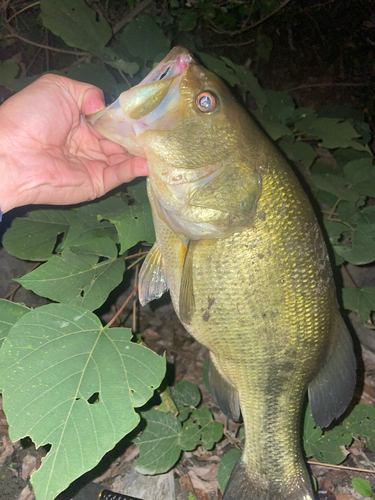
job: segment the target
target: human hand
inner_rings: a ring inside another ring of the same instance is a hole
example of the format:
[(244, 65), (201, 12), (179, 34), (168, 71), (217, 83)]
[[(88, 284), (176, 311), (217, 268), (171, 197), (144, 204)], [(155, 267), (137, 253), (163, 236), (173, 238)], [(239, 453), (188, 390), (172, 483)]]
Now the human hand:
[(91, 85), (74, 81), (67, 78), (51, 74), (43, 76), (27, 87), (7, 100), (0, 107), (0, 208), (3, 213), (15, 207), (30, 204), (51, 204), (60, 205), (73, 204), (97, 198), (125, 182), (129, 182), (138, 176), (147, 175), (147, 165), (143, 158), (133, 157), (122, 147), (102, 137), (87, 124), (83, 115), (96, 112), (104, 107), (102, 91)]

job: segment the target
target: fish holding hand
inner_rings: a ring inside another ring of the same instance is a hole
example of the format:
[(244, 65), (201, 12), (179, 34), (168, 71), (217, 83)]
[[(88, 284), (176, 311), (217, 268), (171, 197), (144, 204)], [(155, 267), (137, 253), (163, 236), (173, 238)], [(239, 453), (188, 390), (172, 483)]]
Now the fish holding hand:
[(149, 173), (147, 187), (155, 226), (156, 242), (146, 259), (140, 273), (140, 302), (144, 304), (159, 297), (169, 289), (175, 310), (188, 332), (209, 349), (209, 380), (213, 396), (225, 415), (237, 422), (242, 415), (246, 438), (244, 453), (233, 470), (222, 500), (313, 500), (314, 496), (300, 445), (301, 410), (307, 390), (314, 420), (321, 427), (326, 427), (344, 412), (351, 400), (356, 382), (356, 366), (351, 338), (339, 311), (327, 251), (312, 208), (299, 182), (284, 158), (237, 102), (219, 78), (198, 64), (186, 48), (176, 47), (140, 84), (125, 92), (110, 106), (88, 118), (94, 128), (104, 136), (124, 146), (130, 153), (147, 158)]

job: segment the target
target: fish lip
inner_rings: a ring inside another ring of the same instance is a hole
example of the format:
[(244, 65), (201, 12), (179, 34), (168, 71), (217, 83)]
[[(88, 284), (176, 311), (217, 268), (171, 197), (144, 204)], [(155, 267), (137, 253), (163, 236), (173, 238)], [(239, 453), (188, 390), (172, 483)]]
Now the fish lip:
[[(118, 99), (108, 106), (101, 110), (93, 114), (85, 116), (89, 124), (105, 137), (114, 140), (119, 143), (123, 143), (122, 138), (140, 135), (145, 130), (151, 127), (143, 125), (142, 120), (132, 119), (123, 113), (121, 103), (121, 99), (125, 92), (120, 95)], [(171, 79), (171, 88), (173, 85), (172, 81), (178, 80), (178, 86), (190, 64), (196, 62), (187, 49), (177, 46), (137, 85), (131, 88), (140, 88), (148, 84), (162, 80)], [(163, 100), (156, 105), (154, 109), (149, 111), (148, 115), (155, 112)]]
[(171, 52), (136, 86), (141, 86), (146, 84), (152, 82), (163, 79), (168, 77), (177, 75), (183, 72), (189, 65), (194, 59), (192, 55), (185, 48), (177, 46), (173, 48)]

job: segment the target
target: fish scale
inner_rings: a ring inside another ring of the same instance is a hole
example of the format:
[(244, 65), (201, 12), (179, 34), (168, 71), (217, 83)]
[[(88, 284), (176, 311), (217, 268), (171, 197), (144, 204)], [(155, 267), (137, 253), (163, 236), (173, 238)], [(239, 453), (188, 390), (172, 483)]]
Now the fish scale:
[[(298, 180), (283, 157), (236, 101), (219, 78), (199, 65), (186, 49), (177, 47), (136, 87), (125, 93), (110, 107), (90, 117), (91, 124), (103, 135), (126, 147), (130, 153), (146, 157), (149, 169), (148, 192), (155, 227), (156, 243), (146, 258), (139, 275), (140, 291), (139, 296), (142, 304), (159, 297), (169, 288), (175, 311), (188, 332), (209, 349), (209, 383), (214, 398), (227, 417), (238, 421), (242, 415), (246, 439), (243, 454), (232, 472), (222, 500), (312, 500), (314, 496), (300, 445), (301, 412), (307, 391), (316, 425), (326, 427), (346, 409), (354, 391), (356, 365), (350, 336), (339, 312), (327, 251), (311, 205)], [(141, 126), (134, 118), (142, 109)], [(203, 95), (204, 107), (199, 105)]]

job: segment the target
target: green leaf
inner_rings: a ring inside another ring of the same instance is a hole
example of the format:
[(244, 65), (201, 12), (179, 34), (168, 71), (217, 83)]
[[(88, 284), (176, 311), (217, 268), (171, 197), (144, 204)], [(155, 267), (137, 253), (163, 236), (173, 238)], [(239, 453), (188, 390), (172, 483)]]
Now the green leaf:
[(373, 406), (362, 404), (358, 404), (344, 421), (343, 425), (352, 436), (357, 438), (361, 437), (365, 439), (368, 447), (371, 451), (375, 451), (375, 409)]
[(9, 331), (20, 318), (31, 310), (31, 309), (21, 304), (14, 303), (4, 299), (0, 299), (0, 348), (2, 344)]
[(340, 199), (348, 201), (354, 204), (359, 198), (358, 193), (352, 189), (348, 188), (348, 180), (338, 175), (332, 174), (326, 173), (328, 174), (312, 174), (310, 179), (312, 184), (317, 190), (321, 190), (326, 191), (336, 196)]
[[(263, 109), (267, 102), (266, 92), (259, 84), (258, 80), (251, 71), (245, 69), (244, 66), (238, 65), (234, 63), (228, 58), (222, 57), (221, 59), (225, 62), (228, 67), (234, 70), (235, 75), (237, 76), (239, 80), (238, 84), (251, 93), (258, 107), (259, 108)], [(221, 76), (219, 72), (219, 76)]]
[(335, 251), (345, 259), (353, 264), (358, 265), (366, 264), (375, 261), (375, 206), (371, 205), (359, 211), (358, 210), (346, 221), (348, 225), (348, 233), (349, 241), (346, 243), (335, 245), (334, 246)]
[(298, 141), (290, 144), (285, 141), (280, 141), (279, 145), (284, 152), (290, 160), (295, 161), (300, 161), (306, 168), (310, 168), (312, 164), (317, 156), (316, 151), (309, 144), (302, 142)]
[(99, 202), (91, 203), (81, 207), (75, 212), (71, 220), (71, 225), (63, 242), (59, 248), (65, 248), (73, 246), (77, 247), (84, 244), (89, 244), (97, 238), (109, 237), (118, 244), (118, 236), (115, 227), (107, 221), (102, 220), (102, 214), (110, 213), (115, 210), (127, 210), (127, 204), (119, 198), (115, 197), (111, 197)]
[(361, 478), (353, 478), (352, 483), (352, 485), (356, 492), (365, 497), (368, 497), (373, 498), (373, 492), (371, 487), (369, 483), (365, 480)]
[(254, 111), (253, 114), (259, 122), (260, 124), (273, 141), (277, 141), (279, 139), (284, 136), (293, 135), (292, 131), (286, 125), (282, 123), (270, 121), (264, 118), (263, 114), (259, 108), (258, 110)]
[(218, 471), (217, 478), (221, 492), (224, 493), (226, 486), (233, 469), (237, 462), (240, 458), (242, 454), (239, 449), (233, 448), (226, 453), (221, 459)]
[(69, 78), (94, 85), (98, 87), (108, 94), (116, 94), (117, 88), (117, 83), (115, 79), (111, 73), (103, 67), (97, 64), (89, 63), (84, 63), (77, 66), (73, 66), (68, 69), (66, 74)]
[(334, 464), (336, 465), (341, 463), (346, 457), (346, 456), (340, 447), (349, 446), (352, 440), (351, 434), (343, 426), (338, 426), (326, 432), (324, 436), (315, 441), (309, 441), (309, 450), (314, 458), (319, 461), (325, 463)]
[(323, 223), (326, 230), (328, 234), (329, 238), (331, 244), (336, 244), (341, 238), (342, 234), (348, 230), (348, 227), (344, 224), (337, 222), (324, 219)]
[(186, 380), (183, 380), (177, 384), (176, 388), (171, 388), (171, 393), (174, 401), (179, 411), (181, 411), (186, 407), (190, 408), (194, 408), (198, 406), (201, 400), (201, 395), (198, 387), (194, 384)]
[(91, 50), (91, 53), (100, 59), (107, 64), (132, 76), (139, 71), (140, 67), (138, 63), (126, 60), (122, 58), (121, 54), (109, 47), (99, 47), (95, 50)]
[(307, 457), (313, 457), (315, 448), (315, 443), (321, 438), (322, 434), (322, 430), (318, 427), (316, 425), (312, 416), (310, 407), (308, 404), (305, 414), (303, 430), (303, 446)]
[(140, 15), (133, 19), (125, 28), (122, 33), (120, 42), (129, 53), (144, 60), (153, 60), (155, 56), (162, 52), (168, 53), (171, 41), (165, 36), (163, 31), (158, 26), (152, 17), (145, 15)]
[(266, 90), (267, 103), (264, 108), (263, 112), (263, 116), (265, 120), (273, 122), (277, 122), (285, 124), (286, 122), (293, 114), (295, 107), (293, 100), (291, 96), (282, 91), (278, 91)]
[(138, 424), (139, 418), (133, 407), (140, 407), (152, 396), (154, 388), (158, 387), (165, 373), (165, 360), (143, 346), (130, 342), (131, 330), (122, 328), (106, 329), (95, 315), (80, 307), (57, 304), (50, 304), (27, 313), (13, 326), (0, 351), (0, 379), (2, 383), (4, 408), (9, 423), (11, 439), (15, 441), (29, 435), (38, 447), (48, 443), (52, 446), (40, 469), (31, 477), (37, 500), (50, 500), (67, 487), (72, 481), (97, 464), (101, 457)]
[(238, 77), (231, 68), (228, 67), (226, 63), (222, 60), (217, 59), (203, 52), (199, 52), (198, 55), (203, 64), (210, 70), (214, 72), (219, 76), (228, 82), (229, 86), (234, 86), (240, 83), (240, 79)]
[(197, 23), (198, 15), (196, 12), (189, 10), (183, 10), (179, 15), (177, 19), (177, 25), (180, 32), (184, 31), (188, 31), (192, 30), (196, 27)]
[(375, 287), (351, 288), (344, 287), (342, 290), (342, 294), (344, 306), (347, 310), (357, 311), (359, 315), (362, 322), (367, 322), (370, 318), (371, 312), (375, 311)]
[(355, 190), (362, 195), (371, 197), (375, 197), (375, 168), (372, 162), (371, 158), (362, 158), (359, 160), (355, 160), (348, 163), (344, 168), (344, 173), (345, 177), (349, 180)]
[(67, 45), (89, 51), (96, 51), (100, 46), (104, 47), (108, 42), (112, 35), (111, 29), (104, 17), (99, 18), (97, 14), (93, 9), (89, 8), (83, 0), (64, 0), (64, 3), (59, 0), (41, 0), (40, 4), (43, 24), (56, 35), (62, 38)]
[(105, 260), (99, 261), (99, 256), (94, 254), (77, 254), (68, 249), (64, 249), (61, 255), (54, 256), (37, 269), (17, 280), (23, 287), (51, 300), (85, 307), (90, 310), (95, 310), (103, 304), (112, 290), (121, 282), (125, 267), (124, 259), (117, 257), (117, 249), (115, 243), (107, 239), (107, 249), (105, 253), (110, 253)]
[(137, 471), (142, 474), (160, 474), (169, 470), (177, 461), (181, 453), (181, 449), (179, 445), (179, 434), (181, 430), (181, 425), (179, 421), (175, 419), (171, 413), (164, 413), (153, 409), (147, 412), (143, 412), (142, 415), (146, 421), (146, 428), (140, 436), (134, 439), (134, 443), (138, 446), (140, 456), (135, 462), (134, 466)]
[(4, 61), (0, 61), (0, 86), (3, 86), (12, 91), (14, 91), (14, 82), (15, 78), (18, 74), (19, 68), (15, 61), (12, 59), (8, 59)]
[(56, 239), (59, 234), (68, 230), (71, 220), (74, 215), (74, 211), (62, 210), (39, 210), (28, 213), (25, 217), (14, 219), (10, 228), (5, 232), (2, 243), (8, 253), (20, 259), (35, 261), (42, 261), (46, 260), (51, 256), (56, 243)]
[(327, 118), (317, 118), (314, 116), (307, 116), (306, 118), (295, 123), (296, 129), (313, 138), (321, 139), (322, 141), (321, 146), (331, 149), (340, 148), (348, 148), (350, 147), (359, 151), (368, 151), (368, 146), (352, 140), (360, 136), (348, 121), (340, 121), (339, 119)]
[(184, 423), (180, 433), (179, 440), (179, 444), (180, 448), (184, 451), (191, 451), (195, 449), (200, 443), (201, 431), (199, 426), (191, 418)]
[(215, 444), (222, 438), (223, 432), (223, 426), (221, 423), (214, 421), (211, 413), (206, 407), (201, 409), (197, 409), (192, 412), (192, 419), (202, 428), (200, 429), (201, 435), (201, 443), (206, 450), (211, 450)]
[(149, 204), (148, 200), (144, 202), (138, 202), (136, 199), (135, 203), (128, 205), (123, 204), (121, 208), (113, 212), (109, 212), (100, 214), (100, 218), (108, 220), (115, 226), (117, 231), (121, 248), (120, 252), (123, 253), (140, 241), (144, 241), (152, 244), (155, 240), (155, 236), (150, 204)]

